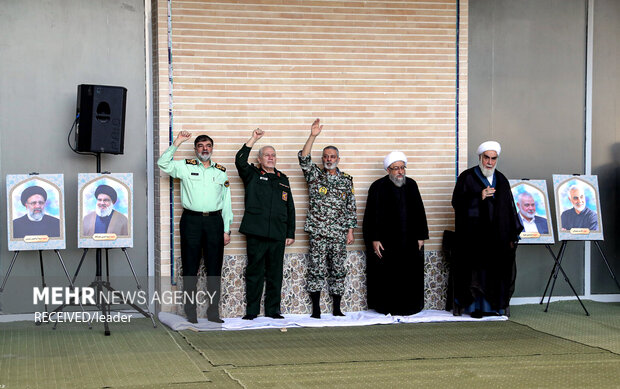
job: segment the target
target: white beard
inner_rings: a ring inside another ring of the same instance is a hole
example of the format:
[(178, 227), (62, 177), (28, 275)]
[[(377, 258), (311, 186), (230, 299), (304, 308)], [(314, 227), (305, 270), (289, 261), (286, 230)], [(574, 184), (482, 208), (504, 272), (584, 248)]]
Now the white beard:
[(337, 168), (338, 164), (338, 162), (334, 162), (330, 163), (324, 163), (324, 168), (327, 170), (333, 170)]
[(34, 213), (34, 211), (28, 211), (28, 219), (31, 221), (37, 222), (41, 221), (44, 215), (44, 212), (42, 211), (38, 213)]
[(388, 175), (390, 180), (394, 183), (394, 185), (398, 187), (402, 187), (405, 183), (406, 181), (406, 177), (404, 174), (402, 177), (392, 176), (391, 174), (389, 175)]
[(112, 207), (108, 207), (104, 209), (97, 207), (95, 210), (96, 214), (100, 217), (106, 217), (110, 215), (112, 213), (113, 209)]
[(207, 154), (202, 154), (196, 153), (197, 158), (201, 161), (204, 162), (209, 161), (211, 157), (211, 153)]
[(479, 166), (483, 175), (487, 178), (488, 178), (492, 177), (496, 169), (497, 165), (497, 164), (491, 169), (487, 169), (483, 164), (481, 160), (479, 163)]
[(529, 220), (533, 220), (535, 217), (535, 211), (533, 212), (522, 212), (521, 214), (524, 219)]
[(577, 212), (581, 213), (586, 207), (585, 202), (583, 205), (578, 207), (576, 206), (574, 206), (574, 207)]

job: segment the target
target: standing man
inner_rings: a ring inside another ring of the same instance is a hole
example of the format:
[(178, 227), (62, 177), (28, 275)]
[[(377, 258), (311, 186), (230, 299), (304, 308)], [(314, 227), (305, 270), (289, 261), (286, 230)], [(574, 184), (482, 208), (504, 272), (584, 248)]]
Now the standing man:
[(363, 224), (363, 231), (367, 252), (367, 295), (368, 307), (384, 314), (401, 315), (412, 315), (422, 310), (424, 306), (424, 241), (429, 237), (424, 205), (416, 182), (405, 175), (407, 159), (403, 152), (392, 152), (384, 158), (384, 168), (389, 174), (375, 181), (369, 189)]
[(516, 267), (515, 260), (518, 236), (523, 229), (516, 210), (509, 183), (505, 176), (495, 168), (501, 151), (500, 143), (493, 141), (481, 143), (478, 149), (479, 165), (471, 168), (460, 174), (457, 180), (452, 199), (452, 205), (455, 211), (456, 239), (456, 257), (454, 266), (455, 296), (455, 314), (460, 315), (462, 311), (470, 313), (473, 318), (491, 315), (508, 314), (509, 301), (514, 291), (514, 284), (516, 277)]
[(208, 135), (199, 135), (194, 142), (194, 149), (197, 159), (188, 159), (177, 161), (172, 160), (174, 153), (182, 143), (191, 138), (191, 132), (181, 131), (170, 147), (162, 155), (157, 162), (160, 169), (173, 177), (181, 179), (181, 202), (184, 209), (180, 222), (181, 247), (184, 293), (191, 298), (183, 305), (189, 322), (197, 323), (196, 306), (196, 281), (201, 258), (204, 258), (208, 278), (207, 282), (208, 302), (207, 317), (210, 322), (223, 323), (219, 315), (220, 285), (224, 246), (230, 242), (230, 227), (233, 218), (229, 185), (225, 167), (211, 161), (213, 141)]
[(311, 127), (311, 133), (303, 148), (298, 154), (299, 162), (308, 185), (309, 195), (309, 210), (304, 230), (309, 233), (309, 244), (310, 248), (308, 268), (307, 286), (312, 302), (312, 318), (320, 318), (320, 294), (327, 279), (329, 290), (333, 300), (333, 316), (344, 316), (340, 308), (341, 298), (344, 293), (344, 284), (346, 273), (345, 263), (347, 256), (346, 245), (354, 242), (353, 230), (357, 227), (356, 206), (352, 177), (338, 169), (339, 157), (339, 150), (334, 146), (328, 146), (324, 148), (322, 157), (323, 169), (319, 169), (317, 165), (311, 161), (311, 151), (313, 143), (322, 130), (320, 119), (316, 119)]
[(529, 192), (522, 192), (517, 195), (517, 206), (521, 222), (524, 227), (524, 232), (537, 232), (541, 234), (548, 234), (548, 226), (547, 219), (536, 215), (536, 202), (533, 197)]
[(248, 163), (249, 155), (254, 144), (264, 135), (264, 131), (257, 128), (249, 139), (236, 154), (235, 164), (245, 187), (245, 211), (239, 231), (246, 235), (248, 259), (246, 270), (246, 314), (243, 319), (252, 320), (258, 316), (260, 308), (260, 302), (263, 291), (263, 285), (266, 281), (265, 296), (265, 316), (276, 319), (283, 319), (280, 309), (284, 248), (294, 243), (295, 221), (295, 212), (292, 194), (288, 178), (275, 168), (277, 160), (275, 148), (264, 145), (258, 152), (259, 167)]
[(23, 238), (28, 235), (46, 235), (49, 237), (60, 237), (60, 220), (45, 213), (45, 208), (47, 201), (47, 192), (42, 187), (34, 185), (24, 189), (21, 195), (20, 199), (27, 211), (26, 214), (13, 220), (13, 238)]
[(113, 208), (117, 201), (117, 192), (109, 185), (102, 184), (97, 187), (94, 194), (97, 201), (95, 211), (90, 212), (83, 218), (82, 235), (87, 236), (92, 236), (96, 233), (113, 233), (120, 236), (128, 236), (128, 218)]
[(598, 230), (598, 218), (596, 213), (586, 206), (586, 200), (583, 189), (577, 185), (572, 185), (568, 191), (568, 197), (573, 206), (573, 207), (562, 212), (561, 217), (561, 229), (568, 231), (573, 228), (587, 228), (592, 231)]

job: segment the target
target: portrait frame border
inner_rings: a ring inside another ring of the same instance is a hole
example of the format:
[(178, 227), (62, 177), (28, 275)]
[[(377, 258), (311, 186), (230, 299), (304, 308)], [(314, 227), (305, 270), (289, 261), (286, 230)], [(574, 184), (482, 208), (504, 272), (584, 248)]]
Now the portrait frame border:
[[(542, 192), (546, 205), (545, 211), (546, 213), (547, 224), (549, 232), (548, 234), (541, 234), (541, 238), (520, 238), (519, 244), (541, 244), (550, 245), (555, 244), (555, 239), (553, 229), (553, 224), (551, 208), (551, 204), (549, 199), (546, 180), (515, 179), (510, 179), (509, 182), (512, 194), (512, 189), (519, 185), (528, 185)], [(518, 213), (518, 208), (516, 205), (517, 199), (513, 196), (514, 201)]]
[[(78, 190), (77, 194), (78, 198), (77, 227), (78, 248), (133, 248), (133, 242), (133, 173), (78, 173)], [(127, 210), (128, 228), (129, 236), (120, 237), (112, 241), (96, 240), (91, 237), (82, 235), (82, 222), (85, 215), (83, 215), (83, 200), (85, 188), (97, 181), (104, 179), (108, 179), (122, 186), (127, 190), (128, 202)]]
[[(595, 175), (553, 174), (554, 193), (556, 212), (556, 221), (559, 241), (604, 241), (604, 236), (602, 214), (602, 209), (600, 201), (600, 197), (598, 183), (598, 177)], [(580, 181), (591, 187), (594, 192), (596, 204), (597, 220), (599, 229), (595, 232), (592, 232), (588, 234), (578, 235), (562, 230), (561, 216), (562, 212), (561, 197), (559, 193), (559, 188), (571, 180), (575, 180)]]
[[(10, 174), (6, 175), (7, 204), (7, 251), (26, 251), (49, 250), (62, 250), (66, 249), (65, 199), (64, 186), (64, 174), (60, 173), (54, 173), (50, 174)], [(59, 210), (58, 214), (60, 221), (60, 237), (49, 237), (48, 242), (36, 242), (30, 243), (23, 240), (12, 238), (13, 231), (14, 210), (12, 204), (14, 191), (21, 185), (33, 180), (39, 180), (44, 182), (57, 190), (59, 198)]]

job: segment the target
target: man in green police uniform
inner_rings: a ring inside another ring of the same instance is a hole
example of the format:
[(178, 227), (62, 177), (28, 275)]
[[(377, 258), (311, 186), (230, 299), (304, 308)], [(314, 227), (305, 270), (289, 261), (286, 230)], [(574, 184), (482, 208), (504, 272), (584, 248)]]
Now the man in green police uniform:
[(264, 131), (257, 128), (252, 134), (251, 138), (241, 147), (236, 156), (235, 164), (245, 187), (245, 211), (239, 232), (246, 234), (248, 259), (246, 270), (246, 314), (242, 319), (251, 320), (257, 317), (260, 309), (260, 301), (263, 290), (263, 284), (266, 280), (265, 301), (265, 316), (281, 320), (280, 307), (284, 248), (294, 243), (295, 219), (295, 212), (292, 194), (288, 178), (275, 168), (277, 158), (274, 147), (265, 146), (260, 149), (258, 155), (259, 166), (247, 163), (252, 146), (264, 135)]
[[(177, 161), (172, 160), (175, 152), (181, 144), (191, 138), (191, 132), (181, 131), (173, 143), (161, 156), (158, 161), (159, 168), (173, 177), (181, 179), (181, 202), (184, 209), (180, 222), (181, 250), (183, 273), (183, 282), (186, 299), (184, 308), (189, 322), (197, 323), (196, 302), (205, 300), (208, 304), (207, 317), (210, 322), (222, 323), (219, 314), (220, 282), (223, 259), (223, 249), (230, 241), (230, 227), (233, 218), (229, 185), (225, 167), (211, 161), (214, 141), (206, 135), (199, 135), (193, 143), (197, 159), (188, 159)], [(207, 296), (196, 294), (196, 282), (201, 257), (204, 257), (207, 274)]]

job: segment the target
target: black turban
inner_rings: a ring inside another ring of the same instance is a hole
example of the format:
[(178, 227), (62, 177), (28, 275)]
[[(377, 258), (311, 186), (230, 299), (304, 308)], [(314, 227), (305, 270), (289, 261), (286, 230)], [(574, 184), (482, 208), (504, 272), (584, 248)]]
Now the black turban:
[(21, 195), (21, 201), (24, 206), (25, 206), (28, 199), (32, 196), (37, 194), (42, 196), (46, 202), (47, 198), (47, 194), (45, 190), (41, 187), (39, 186), (30, 186), (23, 191)]
[(103, 184), (99, 186), (98, 186), (95, 192), (95, 198), (97, 198), (100, 194), (104, 194), (108, 195), (111, 199), (112, 203), (116, 203), (117, 199), (117, 194), (115, 190), (110, 186)]

